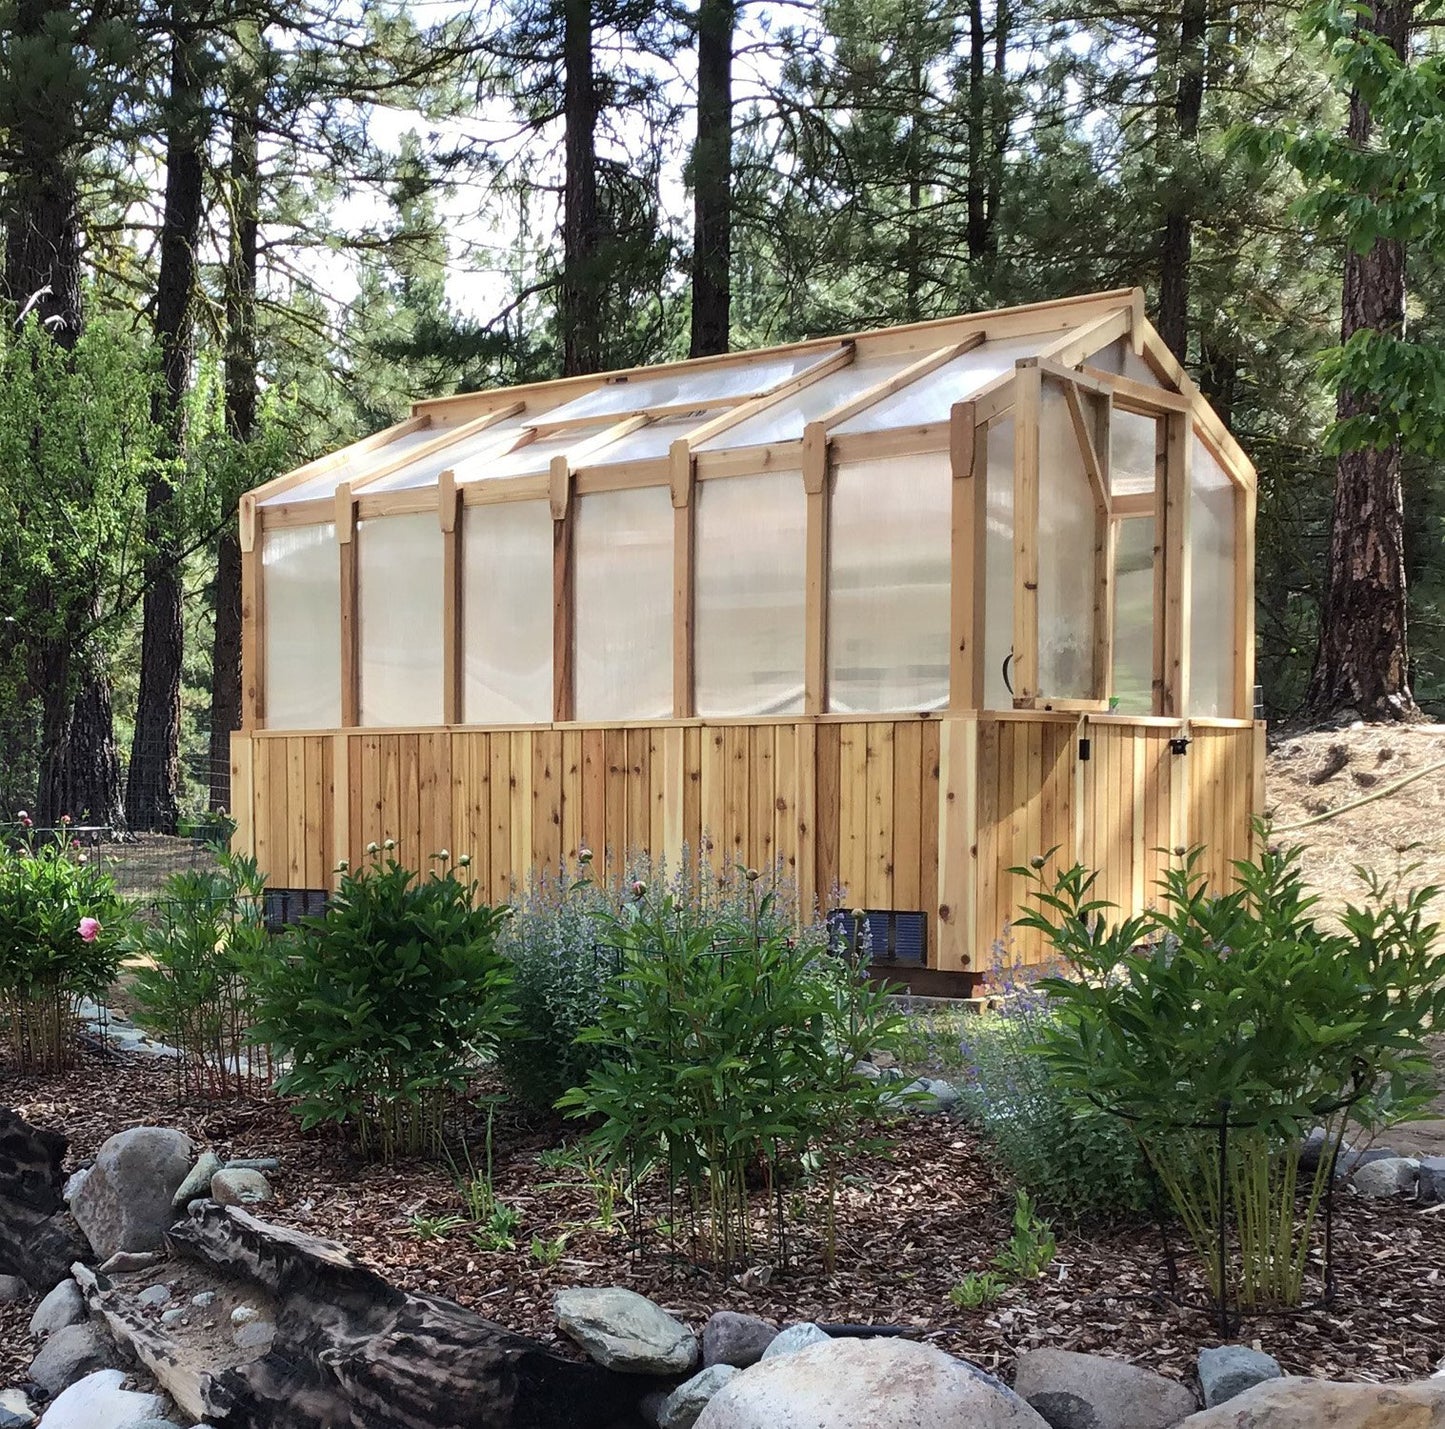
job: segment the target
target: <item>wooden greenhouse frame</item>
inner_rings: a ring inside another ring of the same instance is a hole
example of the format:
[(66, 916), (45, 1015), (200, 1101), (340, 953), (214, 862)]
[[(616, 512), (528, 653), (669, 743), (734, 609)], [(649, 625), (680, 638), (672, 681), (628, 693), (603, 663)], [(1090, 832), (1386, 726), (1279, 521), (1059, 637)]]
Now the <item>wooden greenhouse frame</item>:
[[(468, 853), (486, 896), (497, 899), (584, 847), (679, 856), (685, 844), (718, 862), (786, 866), (804, 896), (875, 913), (875, 956), (917, 963), (915, 985), (947, 985), (986, 970), (1022, 890), (1007, 870), (1051, 849), (1101, 870), (1101, 892), (1128, 909), (1143, 906), (1172, 851), (1201, 843), (1213, 878), (1248, 852), (1263, 793), (1263, 725), (1253, 719), (1255, 471), (1146, 317), (1140, 291), (1123, 290), (756, 351), (418, 402), (406, 421), (264, 485), (241, 501), (244, 716), (231, 748), (236, 847), (256, 856), (274, 889), (322, 891), (375, 840), (395, 839), (400, 859), (422, 869), (439, 849)], [(1042, 949), (1023, 938), (1013, 951), (1031, 962)]]

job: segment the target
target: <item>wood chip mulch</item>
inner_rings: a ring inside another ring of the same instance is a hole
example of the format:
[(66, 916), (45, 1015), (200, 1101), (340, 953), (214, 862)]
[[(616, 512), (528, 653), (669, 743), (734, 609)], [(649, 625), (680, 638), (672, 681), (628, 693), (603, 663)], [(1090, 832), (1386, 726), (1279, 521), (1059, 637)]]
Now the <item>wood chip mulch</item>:
[[(1037, 1345), (1109, 1353), (1187, 1380), (1200, 1346), (1219, 1342), (1211, 1316), (1200, 1304), (1200, 1278), (1179, 1244), (1184, 1297), (1167, 1294), (1158, 1230), (1136, 1221), (1078, 1227), (1056, 1224), (1058, 1255), (1042, 1279), (1011, 1287), (989, 1310), (960, 1311), (947, 1293), (968, 1270), (985, 1270), (1009, 1234), (1015, 1192), (971, 1128), (949, 1117), (913, 1117), (901, 1125), (892, 1156), (858, 1155), (843, 1188), (836, 1272), (823, 1272), (817, 1198), (802, 1197), (808, 1218), (792, 1236), (789, 1264), (775, 1264), (767, 1240), (739, 1275), (700, 1270), (652, 1239), (645, 1253), (633, 1253), (627, 1226), (600, 1229), (596, 1196), (580, 1171), (539, 1168), (537, 1154), (575, 1137), (575, 1129), (499, 1111), (493, 1128), (495, 1192), (524, 1216), (515, 1251), (482, 1252), (458, 1229), (439, 1240), (419, 1240), (408, 1224), (414, 1214), (441, 1216), (462, 1209), (450, 1167), (423, 1164), (382, 1167), (359, 1162), (334, 1133), (302, 1134), (283, 1103), (273, 1100), (181, 1105), (168, 1067), (93, 1055), (63, 1077), (0, 1080), (0, 1098), (37, 1124), (62, 1128), (70, 1138), (72, 1164), (90, 1157), (112, 1133), (139, 1124), (175, 1125), (225, 1156), (279, 1156), (269, 1217), (342, 1242), (407, 1289), (448, 1296), (510, 1328), (535, 1335), (568, 1353), (550, 1314), (552, 1291), (572, 1284), (617, 1284), (636, 1288), (699, 1326), (714, 1309), (728, 1308), (776, 1319), (900, 1326), (1008, 1378), (1017, 1353)], [(1445, 1358), (1445, 1214), (1400, 1202), (1367, 1202), (1347, 1192), (1337, 1202), (1334, 1252), (1337, 1288), (1332, 1304), (1248, 1317), (1234, 1339), (1261, 1344), (1290, 1373), (1378, 1381), (1428, 1376)], [(32, 1353), (24, 1332), (31, 1306), (0, 1307), (0, 1386), (19, 1381)], [(530, 1253), (531, 1238), (567, 1237), (559, 1263), (544, 1266)], [(479, 1128), (470, 1153), (479, 1166), (485, 1159)]]

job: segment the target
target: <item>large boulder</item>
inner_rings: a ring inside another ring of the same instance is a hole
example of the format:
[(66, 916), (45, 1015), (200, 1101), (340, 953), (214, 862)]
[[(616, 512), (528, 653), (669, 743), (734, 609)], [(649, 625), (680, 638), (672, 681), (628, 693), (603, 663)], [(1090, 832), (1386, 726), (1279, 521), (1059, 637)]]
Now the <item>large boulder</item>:
[(247, 1206), (265, 1203), (273, 1199), (273, 1193), (265, 1176), (257, 1170), (246, 1168), (226, 1168), (215, 1172), (210, 1183), (210, 1197), (222, 1205)]
[(697, 1420), (695, 1429), (868, 1429), (1048, 1429), (1036, 1411), (994, 1377), (931, 1346), (897, 1338), (837, 1339), (763, 1361), (729, 1381), (710, 1401)]
[(1358, 1194), (1369, 1199), (1385, 1199), (1397, 1196), (1411, 1195), (1415, 1192), (1419, 1173), (1418, 1163), (1410, 1158), (1387, 1156), (1360, 1165), (1351, 1174), (1351, 1183)]
[(117, 1369), (103, 1369), (87, 1375), (60, 1393), (47, 1410), (43, 1419), (44, 1429), (139, 1429), (144, 1422), (157, 1420), (164, 1412), (164, 1401), (156, 1395), (123, 1389), (125, 1374)]
[(41, 1339), (67, 1326), (79, 1323), (86, 1318), (84, 1299), (79, 1287), (72, 1278), (67, 1277), (53, 1288), (41, 1301), (33, 1313), (29, 1323), (30, 1334), (37, 1339)]
[(71, 1211), (101, 1260), (123, 1251), (148, 1251), (160, 1248), (165, 1232), (176, 1220), (172, 1199), (192, 1168), (193, 1144), (182, 1132), (168, 1128), (140, 1127), (117, 1133), (103, 1144), (90, 1174), (73, 1196)]
[(0, 1107), (0, 1271), (21, 1277), (35, 1293), (43, 1293), (68, 1274), (71, 1263), (90, 1257), (90, 1248), (64, 1205), (62, 1164), (68, 1143), (62, 1134), (33, 1126), (12, 1109)]
[(1038, 1349), (1021, 1354), (1016, 1367), (1014, 1391), (1025, 1400), (1055, 1429), (1169, 1429), (1198, 1408), (1194, 1394), (1186, 1386), (1126, 1361), (1055, 1349)]
[(1201, 1349), (1198, 1356), (1198, 1371), (1205, 1407), (1210, 1408), (1233, 1399), (1259, 1383), (1281, 1377), (1283, 1372), (1277, 1360), (1260, 1351), (1241, 1344)]
[(665, 1375), (685, 1375), (694, 1368), (699, 1354), (695, 1336), (688, 1327), (642, 1295), (620, 1287), (580, 1287), (557, 1292), (553, 1303), (559, 1327), (599, 1365), (618, 1372)]
[(1431, 1381), (1402, 1385), (1351, 1384), (1306, 1378), (1289, 1377), (1264, 1381), (1225, 1403), (1183, 1419), (1177, 1429), (1445, 1429), (1445, 1381)]
[(114, 1364), (114, 1353), (110, 1341), (96, 1326), (87, 1323), (65, 1326), (49, 1336), (31, 1363), (28, 1373), (30, 1379), (43, 1388), (52, 1399), (76, 1381), (96, 1370), (107, 1368)]
[(733, 1311), (722, 1310), (714, 1313), (705, 1324), (702, 1335), (703, 1365), (725, 1364), (744, 1369), (757, 1362), (778, 1333), (776, 1326), (758, 1317)]

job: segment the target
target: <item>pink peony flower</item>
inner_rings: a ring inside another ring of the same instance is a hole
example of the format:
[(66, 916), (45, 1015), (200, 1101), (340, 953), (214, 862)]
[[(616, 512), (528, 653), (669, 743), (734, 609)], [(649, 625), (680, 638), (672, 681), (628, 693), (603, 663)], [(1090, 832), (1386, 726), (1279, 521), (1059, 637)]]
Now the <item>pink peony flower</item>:
[(101, 924), (96, 918), (87, 916), (80, 919), (77, 930), (82, 940), (88, 943), (92, 943), (96, 941), (101, 931)]

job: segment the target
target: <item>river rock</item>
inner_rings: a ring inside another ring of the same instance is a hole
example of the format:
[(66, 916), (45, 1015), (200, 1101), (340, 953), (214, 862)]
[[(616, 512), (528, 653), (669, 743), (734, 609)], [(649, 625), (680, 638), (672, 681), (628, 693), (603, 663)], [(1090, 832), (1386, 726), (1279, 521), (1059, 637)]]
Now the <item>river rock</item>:
[(147, 1421), (153, 1421), (164, 1413), (165, 1403), (159, 1396), (127, 1390), (123, 1387), (125, 1376), (119, 1369), (103, 1369), (87, 1375), (61, 1392), (46, 1411), (43, 1422), (44, 1429), (138, 1429)]
[(1027, 1403), (992, 1376), (931, 1346), (899, 1338), (831, 1339), (791, 1354), (768, 1358), (732, 1379), (712, 1398), (696, 1422), (695, 1429), (878, 1429), (1048, 1429), (1047, 1422)]
[(1209, 1408), (1182, 1420), (1177, 1429), (1445, 1429), (1445, 1381), (1427, 1381), (1403, 1385), (1351, 1384), (1300, 1377), (1286, 1377), (1262, 1382), (1224, 1404)]
[(212, 1199), (223, 1205), (243, 1207), (268, 1202), (273, 1198), (271, 1187), (263, 1174), (253, 1168), (220, 1169), (211, 1177), (210, 1194)]
[(1413, 1194), (1418, 1180), (1418, 1164), (1410, 1158), (1398, 1157), (1385, 1157), (1358, 1166), (1351, 1174), (1350, 1181), (1357, 1193), (1369, 1199), (1381, 1199)]
[(785, 1327), (770, 1342), (760, 1357), (764, 1360), (795, 1353), (814, 1345), (828, 1343), (831, 1338), (813, 1322), (803, 1322)]
[(707, 1367), (674, 1390), (662, 1407), (658, 1419), (658, 1429), (692, 1429), (707, 1404), (729, 1381), (742, 1372), (731, 1364), (717, 1363)]
[(173, 1196), (172, 1207), (179, 1214), (194, 1198), (203, 1198), (210, 1194), (211, 1181), (214, 1175), (224, 1167), (220, 1157), (210, 1149), (201, 1154)]
[(25, 1394), (19, 1389), (0, 1390), (0, 1429), (28, 1429), (37, 1422), (37, 1416)]
[(688, 1327), (642, 1295), (620, 1287), (581, 1287), (557, 1292), (553, 1304), (559, 1327), (598, 1364), (614, 1371), (664, 1375), (688, 1374), (697, 1363), (698, 1349), (695, 1336)]
[(113, 1363), (113, 1349), (108, 1339), (92, 1324), (69, 1325), (54, 1331), (46, 1340), (29, 1366), (28, 1377), (42, 1387), (51, 1398), (93, 1371), (110, 1367)]
[(705, 1324), (702, 1335), (702, 1359), (704, 1365), (725, 1364), (744, 1369), (759, 1361), (769, 1345), (778, 1334), (777, 1327), (767, 1321), (755, 1316), (725, 1310), (714, 1313)]
[(1247, 1346), (1227, 1345), (1200, 1350), (1198, 1357), (1198, 1371), (1205, 1407), (1212, 1408), (1236, 1397), (1257, 1384), (1282, 1377), (1282, 1368), (1272, 1356)]
[(1417, 1195), (1419, 1204), (1423, 1207), (1445, 1203), (1445, 1155), (1422, 1156), (1418, 1163), (1418, 1172)]
[(175, 1220), (172, 1199), (192, 1165), (192, 1143), (182, 1132), (168, 1128), (138, 1127), (113, 1135), (101, 1148), (93, 1168), (71, 1203), (72, 1214), (102, 1261), (121, 1251), (150, 1251), (160, 1248), (164, 1233)]
[(1194, 1394), (1182, 1384), (1128, 1362), (1100, 1356), (1046, 1348), (1025, 1352), (1017, 1362), (1014, 1389), (1055, 1429), (1168, 1429), (1198, 1408)]
[(29, 1298), (32, 1292), (24, 1279), (16, 1275), (0, 1274), (0, 1303), (12, 1303)]
[(100, 1273), (110, 1276), (150, 1269), (164, 1262), (165, 1256), (157, 1252), (119, 1252), (107, 1259), (99, 1268)]
[(86, 1318), (85, 1302), (79, 1287), (73, 1279), (67, 1278), (59, 1283), (40, 1301), (29, 1322), (29, 1333), (39, 1340), (64, 1327), (79, 1323)]
[(138, 1304), (151, 1308), (158, 1308), (169, 1303), (172, 1297), (171, 1291), (168, 1285), (157, 1283), (147, 1287), (137, 1294), (136, 1299)]

